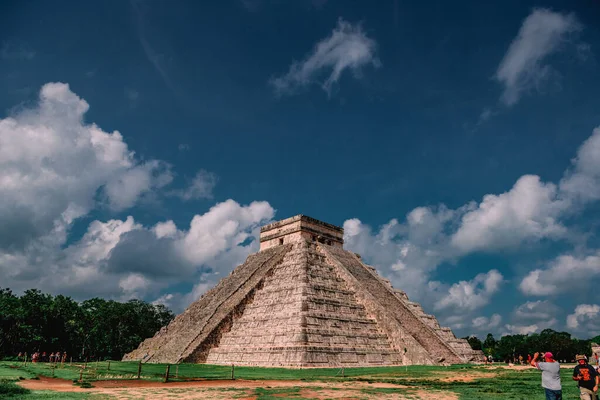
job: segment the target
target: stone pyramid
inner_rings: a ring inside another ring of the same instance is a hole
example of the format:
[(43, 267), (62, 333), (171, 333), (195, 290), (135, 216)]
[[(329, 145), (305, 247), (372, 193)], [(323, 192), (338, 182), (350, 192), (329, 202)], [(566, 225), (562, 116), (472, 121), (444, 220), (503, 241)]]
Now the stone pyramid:
[(482, 360), (483, 352), (472, 350), (466, 339), (456, 339), (450, 328), (441, 327), (434, 316), (425, 314), (420, 305), (410, 301), (404, 292), (394, 289), (388, 281), (378, 276), (374, 268), (364, 264), (358, 255), (343, 249), (343, 229), (302, 215), (263, 226), (260, 236), (260, 251), (249, 256), (246, 261), (152, 337), (141, 343), (139, 348), (124, 356), (123, 360), (137, 360), (154, 363), (177, 363), (182, 362), (263, 366), (318, 367), (462, 363)]

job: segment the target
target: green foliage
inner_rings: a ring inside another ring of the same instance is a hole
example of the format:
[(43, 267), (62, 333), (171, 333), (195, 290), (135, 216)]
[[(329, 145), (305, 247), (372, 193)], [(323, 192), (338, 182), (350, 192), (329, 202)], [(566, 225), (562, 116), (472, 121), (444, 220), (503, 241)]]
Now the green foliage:
[[(499, 341), (495, 339), (492, 334), (488, 334), (482, 346), (485, 354), (491, 354), (499, 361), (507, 361), (511, 362), (521, 354), (526, 361), (528, 354), (533, 356), (535, 352), (543, 353), (549, 351), (553, 353), (555, 358), (560, 361), (565, 360), (569, 362), (573, 361), (576, 354), (591, 354), (591, 342), (595, 339), (589, 340), (583, 340), (572, 338), (570, 334), (566, 332), (558, 332), (551, 329), (546, 329), (541, 332), (528, 335), (508, 335), (502, 336)], [(473, 349), (477, 349), (478, 343), (482, 343), (475, 337), (467, 338)]]
[(473, 350), (482, 350), (483, 348), (483, 344), (480, 339), (479, 339), (475, 336), (468, 336), (470, 337), (466, 337), (463, 339), (467, 340)]
[(14, 382), (4, 381), (0, 381), (0, 398), (17, 398), (30, 393), (30, 390), (24, 388), (15, 384)]
[(167, 325), (174, 317), (173, 313), (162, 305), (154, 305), (138, 300), (131, 300), (124, 303), (96, 298), (79, 303), (68, 297), (60, 295), (53, 296), (34, 289), (28, 290), (20, 297), (13, 294), (11, 289), (0, 289), (0, 357), (13, 357), (20, 352), (26, 352), (30, 355), (37, 351), (50, 353), (58, 351), (64, 352), (76, 359), (120, 359), (124, 354), (133, 350), (145, 339), (152, 336), (163, 326)]

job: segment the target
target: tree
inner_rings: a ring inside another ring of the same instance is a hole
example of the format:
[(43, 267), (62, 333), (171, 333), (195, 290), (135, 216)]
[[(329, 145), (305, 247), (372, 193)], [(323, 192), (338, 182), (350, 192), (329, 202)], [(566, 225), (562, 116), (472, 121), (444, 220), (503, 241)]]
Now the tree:
[(482, 350), (482, 343), (480, 339), (473, 335), (473, 336), (466, 337), (463, 339), (466, 339), (470, 345), (473, 350)]
[(490, 354), (494, 353), (497, 341), (495, 340), (494, 336), (490, 333), (488, 333), (484, 342), (483, 343), (483, 349), (484, 353), (489, 354)]
[(47, 352), (66, 352), (76, 358), (85, 358), (92, 359), (101, 358), (120, 359), (124, 354), (133, 350), (145, 339), (154, 335), (161, 327), (166, 325), (174, 318), (174, 314), (163, 305), (154, 305), (138, 300), (131, 300), (125, 303), (97, 298), (90, 299), (79, 303), (69, 297), (58, 295), (54, 297), (34, 289), (28, 290), (19, 298), (8, 289), (0, 289), (0, 357), (13, 356), (19, 352), (26, 352), (30, 354), (36, 351)]

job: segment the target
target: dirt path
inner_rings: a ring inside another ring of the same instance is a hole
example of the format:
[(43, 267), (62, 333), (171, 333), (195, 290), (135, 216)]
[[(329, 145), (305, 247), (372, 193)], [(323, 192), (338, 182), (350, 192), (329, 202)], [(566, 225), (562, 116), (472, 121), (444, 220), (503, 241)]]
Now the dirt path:
[[(166, 383), (140, 380), (113, 380), (93, 382), (94, 388), (84, 389), (74, 385), (70, 380), (43, 377), (38, 380), (27, 380), (19, 382), (21, 386), (33, 390), (49, 390), (61, 392), (83, 392), (106, 395), (119, 400), (131, 399), (204, 399), (208, 398), (222, 400), (235, 398), (248, 400), (255, 399), (254, 389), (258, 388), (271, 389), (285, 389), (300, 388), (299, 395), (305, 398), (322, 399), (432, 399), (433, 393), (420, 390), (411, 390), (407, 393), (407, 387), (388, 383), (346, 382), (316, 382), (276, 380), (263, 380), (259, 381), (249, 380), (218, 380), (175, 382)], [(435, 398), (441, 400), (454, 400), (458, 398), (455, 394), (447, 392), (435, 392)], [(375, 391), (377, 389), (397, 389), (398, 393), (390, 392), (384, 393)], [(283, 390), (277, 397), (287, 398), (289, 393)]]

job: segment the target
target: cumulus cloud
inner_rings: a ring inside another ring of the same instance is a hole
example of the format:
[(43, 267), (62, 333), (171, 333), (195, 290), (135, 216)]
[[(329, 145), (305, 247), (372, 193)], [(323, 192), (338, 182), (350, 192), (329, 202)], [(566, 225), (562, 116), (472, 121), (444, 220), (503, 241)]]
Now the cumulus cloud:
[(379, 66), (380, 62), (376, 55), (377, 43), (367, 36), (360, 24), (352, 24), (340, 18), (336, 27), (330, 36), (318, 42), (311, 53), (302, 61), (293, 63), (287, 73), (280, 77), (274, 78), (269, 81), (277, 95), (292, 94), (299, 88), (307, 86), (317, 82), (327, 72), (327, 77), (321, 86), (327, 93), (331, 95), (332, 85), (338, 81), (345, 70), (350, 70), (357, 78), (362, 68), (368, 65)]
[(8, 286), (17, 290), (35, 287), (45, 290), (78, 296), (88, 296), (97, 295), (120, 298), (145, 297), (167, 289), (173, 284), (192, 281), (198, 282), (191, 293), (175, 294), (168, 298), (178, 300), (179, 311), (205, 289), (227, 274), (251, 253), (258, 250), (258, 243), (255, 239), (258, 235), (260, 226), (272, 220), (275, 211), (265, 202), (254, 202), (246, 206), (241, 205), (232, 200), (228, 200), (193, 218), (188, 229), (179, 230), (171, 220), (157, 224), (153, 227), (145, 227), (130, 217), (124, 220), (93, 221), (81, 239), (61, 249), (63, 243), (38, 243), (38, 248), (21, 254), (0, 253), (0, 271), (3, 275), (2, 286)]
[(440, 290), (441, 283), (429, 280), (430, 275), (441, 262), (452, 256), (453, 251), (448, 245), (448, 240), (444, 232), (446, 225), (451, 223), (460, 211), (450, 210), (444, 206), (436, 208), (420, 207), (407, 214), (406, 221), (402, 223), (395, 219), (380, 227), (379, 232), (373, 232), (371, 227), (363, 223), (358, 219), (346, 220), (343, 226), (345, 247), (360, 254), (367, 261), (377, 267), (382, 274), (394, 282), (402, 282), (402, 287), (413, 299), (426, 300), (424, 294), (436, 290)]
[[(355, 217), (344, 222), (346, 248), (362, 255), (364, 260), (378, 268), (379, 272), (401, 288), (414, 300), (422, 302), (426, 308), (436, 306), (446, 318), (457, 316), (455, 323), (465, 327), (475, 305), (486, 303), (472, 285), (480, 282), (468, 281), (451, 285), (432, 278), (442, 263), (455, 263), (458, 259), (474, 252), (499, 253), (543, 240), (563, 240), (569, 236), (565, 223), (588, 203), (600, 198), (594, 195), (600, 188), (600, 129), (596, 128), (589, 139), (580, 146), (576, 156), (558, 184), (543, 181), (536, 175), (523, 175), (506, 193), (485, 195), (480, 202), (471, 201), (455, 209), (450, 209), (442, 204), (436, 207), (418, 207), (408, 213), (404, 219), (393, 219), (376, 230)], [(519, 287), (527, 294), (548, 294), (557, 290), (555, 284), (561, 283), (560, 291), (570, 290), (583, 282), (572, 277), (594, 275), (600, 271), (596, 253), (585, 257), (561, 258), (552, 269), (532, 271)], [(461, 315), (452, 315), (459, 309), (455, 305), (464, 306)], [(473, 293), (473, 302), (462, 298)], [(448, 304), (448, 308), (439, 308), (444, 304)], [(512, 327), (521, 326), (515, 322)]]
[(594, 336), (600, 333), (600, 305), (594, 304), (581, 304), (575, 307), (573, 314), (568, 314), (566, 321), (567, 327), (574, 330), (582, 332), (588, 337)]
[(504, 334), (528, 334), (538, 332), (547, 328), (555, 328), (558, 322), (557, 316), (561, 311), (559, 307), (548, 301), (528, 301), (516, 307), (513, 311), (511, 317), (511, 323), (504, 326), (505, 331)]
[[(178, 227), (172, 219), (149, 226), (142, 225), (131, 218), (91, 221), (82, 236), (69, 238), (74, 223), (100, 207), (106, 207), (105, 211), (121, 211), (136, 205), (142, 197), (158, 192), (172, 181), (171, 166), (158, 160), (140, 161), (128, 147), (119, 131), (106, 132), (96, 125), (83, 122), (89, 105), (61, 82), (43, 85), (38, 103), (0, 121), (0, 285), (19, 291), (33, 287), (53, 293), (61, 293), (80, 298), (100, 296), (122, 299), (136, 297), (178, 300), (178, 307), (182, 307), (258, 248), (259, 226), (272, 220), (275, 211), (268, 203), (259, 201), (243, 206), (232, 200), (217, 204), (203, 214), (195, 215), (188, 227)], [(203, 172), (196, 176), (185, 193), (186, 199), (210, 195), (214, 178)], [(167, 293), (172, 284), (196, 282), (190, 293)]]
[(472, 281), (460, 281), (452, 285), (445, 296), (436, 302), (435, 309), (441, 310), (449, 308), (453, 308), (466, 311), (471, 311), (481, 307), (487, 305), (492, 296), (498, 291), (501, 285), (504, 280), (502, 275), (496, 270), (491, 270), (486, 273), (478, 274)]
[(499, 195), (490, 194), (486, 195), (476, 209), (468, 212), (463, 216), (460, 227), (452, 237), (452, 244), (466, 253), (478, 250), (489, 250), (495, 248), (513, 247), (521, 243), (526, 239), (538, 239), (548, 237), (558, 237), (565, 234), (566, 230), (557, 220), (558, 215), (565, 209), (566, 203), (558, 198), (556, 185), (549, 183), (542, 183), (537, 175), (524, 175), (518, 180), (510, 191)]
[(86, 214), (95, 207), (98, 192), (111, 209), (120, 210), (133, 206), (141, 196), (169, 183), (172, 178), (168, 166), (158, 160), (138, 161), (123, 140), (122, 135), (118, 131), (106, 132), (94, 124), (87, 124), (82, 120), (89, 107), (88, 103), (72, 92), (66, 83), (48, 83), (41, 88), (38, 105), (30, 109), (24, 109), (13, 116), (0, 120), (0, 222), (0, 248), (12, 248), (23, 249), (28, 243), (47, 234), (60, 225), (65, 229), (76, 219)]
[(566, 172), (559, 185), (561, 191), (567, 197), (571, 198), (577, 203), (584, 204), (590, 201), (595, 201), (600, 199), (600, 127), (596, 127), (593, 131), (592, 135), (579, 147), (577, 155), (572, 161), (572, 166), (570, 170)]
[(513, 315), (515, 320), (523, 322), (523, 321), (540, 320), (551, 320), (555, 318), (560, 309), (552, 303), (546, 300), (543, 301), (539, 300), (537, 301), (528, 301), (518, 306), (514, 311)]
[[(593, 254), (585, 256), (561, 255), (551, 262), (549, 268), (545, 269), (536, 269), (528, 273), (520, 283), (520, 289), (524, 294), (543, 296), (557, 294), (580, 289), (589, 286), (592, 280), (596, 277), (600, 276), (600, 250)], [(585, 280), (580, 278), (585, 276)]]
[(516, 37), (511, 44), (496, 72), (495, 78), (504, 85), (504, 92), (500, 100), (506, 105), (510, 106), (516, 104), (524, 92), (537, 88), (552, 74), (552, 70), (547, 61), (548, 56), (560, 50), (562, 45), (566, 42), (568, 34), (581, 30), (582, 26), (573, 14), (564, 14), (545, 9), (534, 9), (530, 15), (525, 19)]
[(525, 325), (517, 325), (509, 324), (505, 325), (506, 331), (503, 335), (513, 334), (517, 334), (526, 335), (542, 331), (544, 329), (550, 328), (557, 324), (556, 318), (551, 320), (544, 323), (540, 323)]
[(472, 319), (472, 327), (478, 330), (493, 329), (497, 328), (500, 324), (503, 318), (498, 314), (493, 314), (490, 318), (483, 316)]
[(213, 191), (218, 179), (216, 174), (203, 170), (199, 170), (189, 184), (188, 187), (183, 190), (176, 190), (171, 192), (171, 194), (179, 197), (183, 200), (186, 201), (198, 199), (211, 199), (213, 196)]

